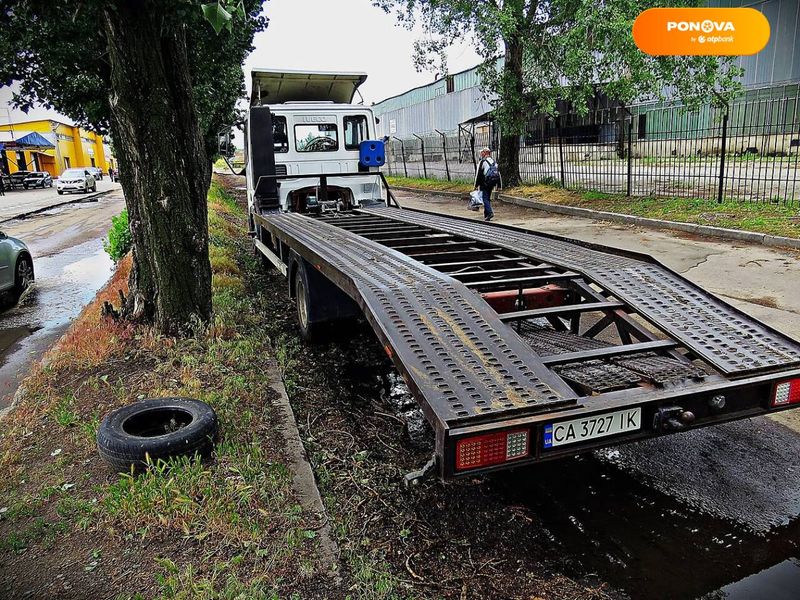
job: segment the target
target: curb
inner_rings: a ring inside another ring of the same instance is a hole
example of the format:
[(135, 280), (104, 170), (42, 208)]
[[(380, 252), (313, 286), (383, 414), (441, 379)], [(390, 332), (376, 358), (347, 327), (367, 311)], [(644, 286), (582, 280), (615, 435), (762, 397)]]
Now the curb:
[(522, 198), (501, 194), (499, 197), (501, 201), (542, 211), (564, 215), (630, 224), (655, 229), (668, 229), (724, 239), (754, 243), (775, 247), (784, 247), (800, 249), (800, 239), (746, 231), (695, 224), (670, 221), (568, 206), (550, 204), (526, 198)]
[(337, 584), (341, 583), (339, 573), (339, 549), (332, 535), (329, 518), (321, 497), (316, 481), (303, 444), (283, 381), (282, 373), (276, 363), (270, 359), (267, 368), (267, 373), (270, 383), (270, 388), (278, 395), (272, 404), (278, 411), (281, 423), (278, 428), (283, 436), (288, 455), (289, 466), (293, 474), (293, 485), (299, 496), (302, 507), (316, 516), (320, 524), (317, 530), (320, 551), (327, 571), (336, 580)]
[(108, 194), (116, 190), (104, 190), (106, 191), (95, 192), (91, 194), (75, 199), (58, 203), (23, 213), (1, 220), (0, 223), (6, 223), (15, 220), (23, 219), (49, 210), (63, 206), (91, 201)]
[[(500, 201), (546, 212), (584, 218), (629, 224), (647, 228), (675, 230), (700, 235), (759, 244), (772, 247), (800, 249), (800, 239), (774, 235), (688, 223), (663, 220), (569, 206), (551, 204), (530, 199), (511, 196), (499, 193), (497, 197)], [(400, 186), (396, 186), (392, 189), (426, 195), (441, 195), (462, 198), (465, 193), (422, 189)]]

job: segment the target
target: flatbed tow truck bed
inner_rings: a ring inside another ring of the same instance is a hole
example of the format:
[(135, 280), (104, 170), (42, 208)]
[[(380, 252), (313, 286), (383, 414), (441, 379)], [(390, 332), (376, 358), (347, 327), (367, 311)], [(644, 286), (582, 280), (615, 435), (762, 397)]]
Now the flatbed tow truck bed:
[(252, 215), (260, 232), (257, 247), (291, 278), (299, 262), (317, 271), (357, 303), (410, 388), (436, 434), (436, 461), (440, 477), (446, 479), (561, 457), (593, 449), (800, 406), (800, 344), (743, 313), (646, 256), (506, 226), (390, 206), (314, 215), (269, 211)]

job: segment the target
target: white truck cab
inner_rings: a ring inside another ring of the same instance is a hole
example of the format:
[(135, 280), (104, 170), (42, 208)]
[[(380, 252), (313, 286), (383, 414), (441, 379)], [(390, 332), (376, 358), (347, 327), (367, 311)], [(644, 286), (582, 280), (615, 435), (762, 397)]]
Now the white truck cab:
[(341, 210), (384, 201), (378, 166), (365, 166), (362, 160), (361, 143), (375, 139), (375, 118), (370, 108), (352, 103), (356, 90), (366, 79), (366, 73), (349, 73), (253, 70), (251, 99), (245, 131), (246, 176), (250, 211), (273, 209), (296, 212)]

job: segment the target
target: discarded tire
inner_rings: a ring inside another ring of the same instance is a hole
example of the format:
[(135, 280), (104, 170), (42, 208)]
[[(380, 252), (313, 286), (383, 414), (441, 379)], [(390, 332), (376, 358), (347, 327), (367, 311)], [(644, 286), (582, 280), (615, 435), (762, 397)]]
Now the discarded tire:
[(160, 398), (140, 401), (109, 413), (100, 424), (97, 434), (97, 445), (100, 456), (111, 466), (121, 471), (130, 471), (132, 465), (137, 470), (147, 465), (147, 456), (153, 462), (175, 456), (199, 454), (204, 457), (209, 455), (212, 449), (218, 425), (216, 414), (210, 406), (201, 401), (185, 398)]

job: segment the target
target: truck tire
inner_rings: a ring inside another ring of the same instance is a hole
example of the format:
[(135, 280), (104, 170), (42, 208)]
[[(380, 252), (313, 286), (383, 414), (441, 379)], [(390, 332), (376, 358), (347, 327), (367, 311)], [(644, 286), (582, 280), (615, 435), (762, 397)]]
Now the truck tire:
[(203, 457), (210, 455), (218, 427), (217, 415), (207, 403), (187, 398), (160, 398), (140, 401), (113, 411), (104, 418), (98, 429), (96, 440), (99, 454), (104, 461), (120, 472), (130, 472), (131, 468), (139, 470), (146, 466), (148, 456), (153, 463), (160, 459), (166, 460), (171, 457), (197, 454)]
[(321, 338), (320, 331), (320, 324), (310, 322), (310, 292), (305, 270), (299, 265), (295, 272), (295, 280), (294, 284), (297, 315), (301, 337), (305, 340), (310, 342), (317, 341)]

